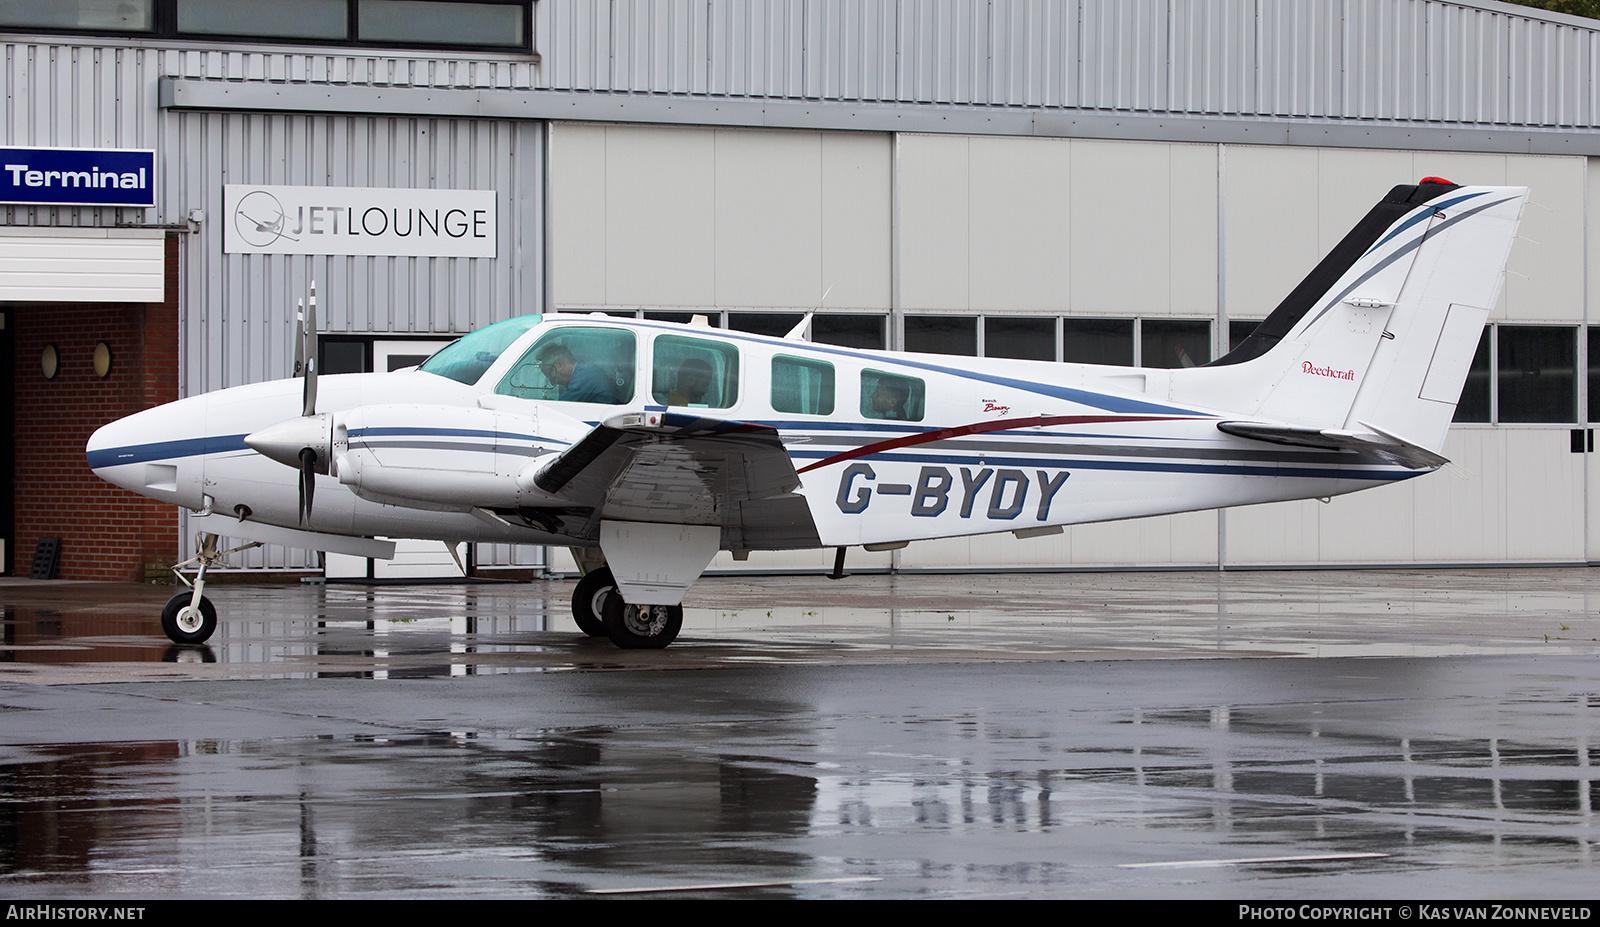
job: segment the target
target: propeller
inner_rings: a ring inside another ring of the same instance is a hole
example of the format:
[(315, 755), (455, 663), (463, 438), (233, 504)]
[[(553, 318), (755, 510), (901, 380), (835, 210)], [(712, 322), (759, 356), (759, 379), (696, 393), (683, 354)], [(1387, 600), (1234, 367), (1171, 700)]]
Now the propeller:
[(294, 375), (303, 379), (301, 417), (284, 421), (246, 436), (245, 443), (263, 455), (298, 470), (298, 515), (300, 523), (307, 523), (313, 512), (316, 473), (329, 474), (332, 454), (332, 425), (330, 415), (316, 413), (318, 356), (317, 341), (317, 310), (316, 287), (313, 280), (308, 300), (297, 301), (296, 328), (294, 339)]
[(302, 415), (307, 417), (315, 415), (315, 408), (317, 393), (318, 354), (317, 345), (317, 302), (315, 281), (311, 281), (307, 313), (297, 319), (298, 336), (300, 343), (296, 356), (304, 356), (303, 391), (303, 408)]
[[(316, 415), (317, 379), (318, 365), (316, 285), (314, 279), (310, 284), (309, 298), (304, 313), (297, 311), (297, 359), (303, 359), (303, 365), (297, 364), (303, 383), (303, 400), (302, 417), (309, 418)], [(297, 454), (300, 467), (298, 510), (300, 523), (304, 523), (312, 514), (318, 458), (315, 448), (308, 445), (302, 447)]]
[(316, 468), (318, 456), (316, 450), (309, 446), (301, 447), (298, 455), (300, 464), (299, 499), (299, 519), (302, 524), (310, 515), (314, 498)]

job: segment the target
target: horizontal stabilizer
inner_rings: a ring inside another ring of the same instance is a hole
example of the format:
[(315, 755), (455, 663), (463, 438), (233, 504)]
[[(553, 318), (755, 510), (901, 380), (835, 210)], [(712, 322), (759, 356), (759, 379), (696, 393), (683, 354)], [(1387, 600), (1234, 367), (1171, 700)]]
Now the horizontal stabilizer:
[(1365, 457), (1414, 469), (1435, 469), (1448, 462), (1447, 458), (1425, 448), (1363, 423), (1371, 431), (1365, 432), (1251, 422), (1225, 421), (1218, 423), (1218, 429), (1230, 435), (1280, 444), (1358, 453)]

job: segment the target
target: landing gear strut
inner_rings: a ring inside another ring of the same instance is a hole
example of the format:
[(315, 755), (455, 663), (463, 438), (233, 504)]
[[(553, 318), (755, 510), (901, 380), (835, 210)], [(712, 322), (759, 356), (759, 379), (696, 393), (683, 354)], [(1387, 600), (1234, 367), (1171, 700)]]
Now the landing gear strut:
[[(217, 627), (217, 615), (214, 605), (203, 594), (206, 572), (225, 555), (260, 546), (260, 541), (219, 552), (217, 548), (218, 536), (212, 533), (201, 533), (196, 536), (197, 556), (174, 566), (173, 571), (180, 581), (191, 586), (191, 591), (178, 593), (169, 600), (163, 610), (161, 619), (163, 631), (175, 644), (202, 645), (211, 637)], [(199, 566), (193, 583), (179, 571), (181, 567), (198, 562)]]

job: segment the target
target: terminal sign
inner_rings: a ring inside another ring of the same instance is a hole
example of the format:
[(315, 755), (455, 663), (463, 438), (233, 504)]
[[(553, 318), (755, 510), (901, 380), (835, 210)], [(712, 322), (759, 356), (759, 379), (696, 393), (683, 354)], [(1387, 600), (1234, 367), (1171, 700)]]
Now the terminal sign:
[(154, 206), (155, 151), (145, 149), (117, 149), (0, 147), (0, 202), (12, 204), (144, 207)]

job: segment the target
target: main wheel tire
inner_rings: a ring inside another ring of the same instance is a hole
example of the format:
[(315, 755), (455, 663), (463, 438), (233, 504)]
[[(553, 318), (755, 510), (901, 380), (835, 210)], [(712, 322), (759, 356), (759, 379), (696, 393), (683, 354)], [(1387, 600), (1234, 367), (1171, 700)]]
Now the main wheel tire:
[(616, 590), (614, 578), (610, 567), (601, 567), (591, 571), (580, 579), (572, 598), (572, 613), (575, 621), (581, 631), (591, 637), (608, 636), (603, 621), (603, 606), (605, 598)]
[(620, 594), (611, 594), (605, 598), (603, 608), (604, 627), (607, 635), (618, 647), (626, 649), (661, 649), (672, 643), (682, 628), (683, 613), (681, 605), (634, 605), (624, 602)]
[(175, 643), (190, 645), (203, 644), (211, 637), (217, 627), (217, 616), (215, 608), (208, 598), (201, 595), (198, 612), (191, 607), (193, 593), (185, 592), (172, 597), (164, 607), (161, 620), (164, 633)]

